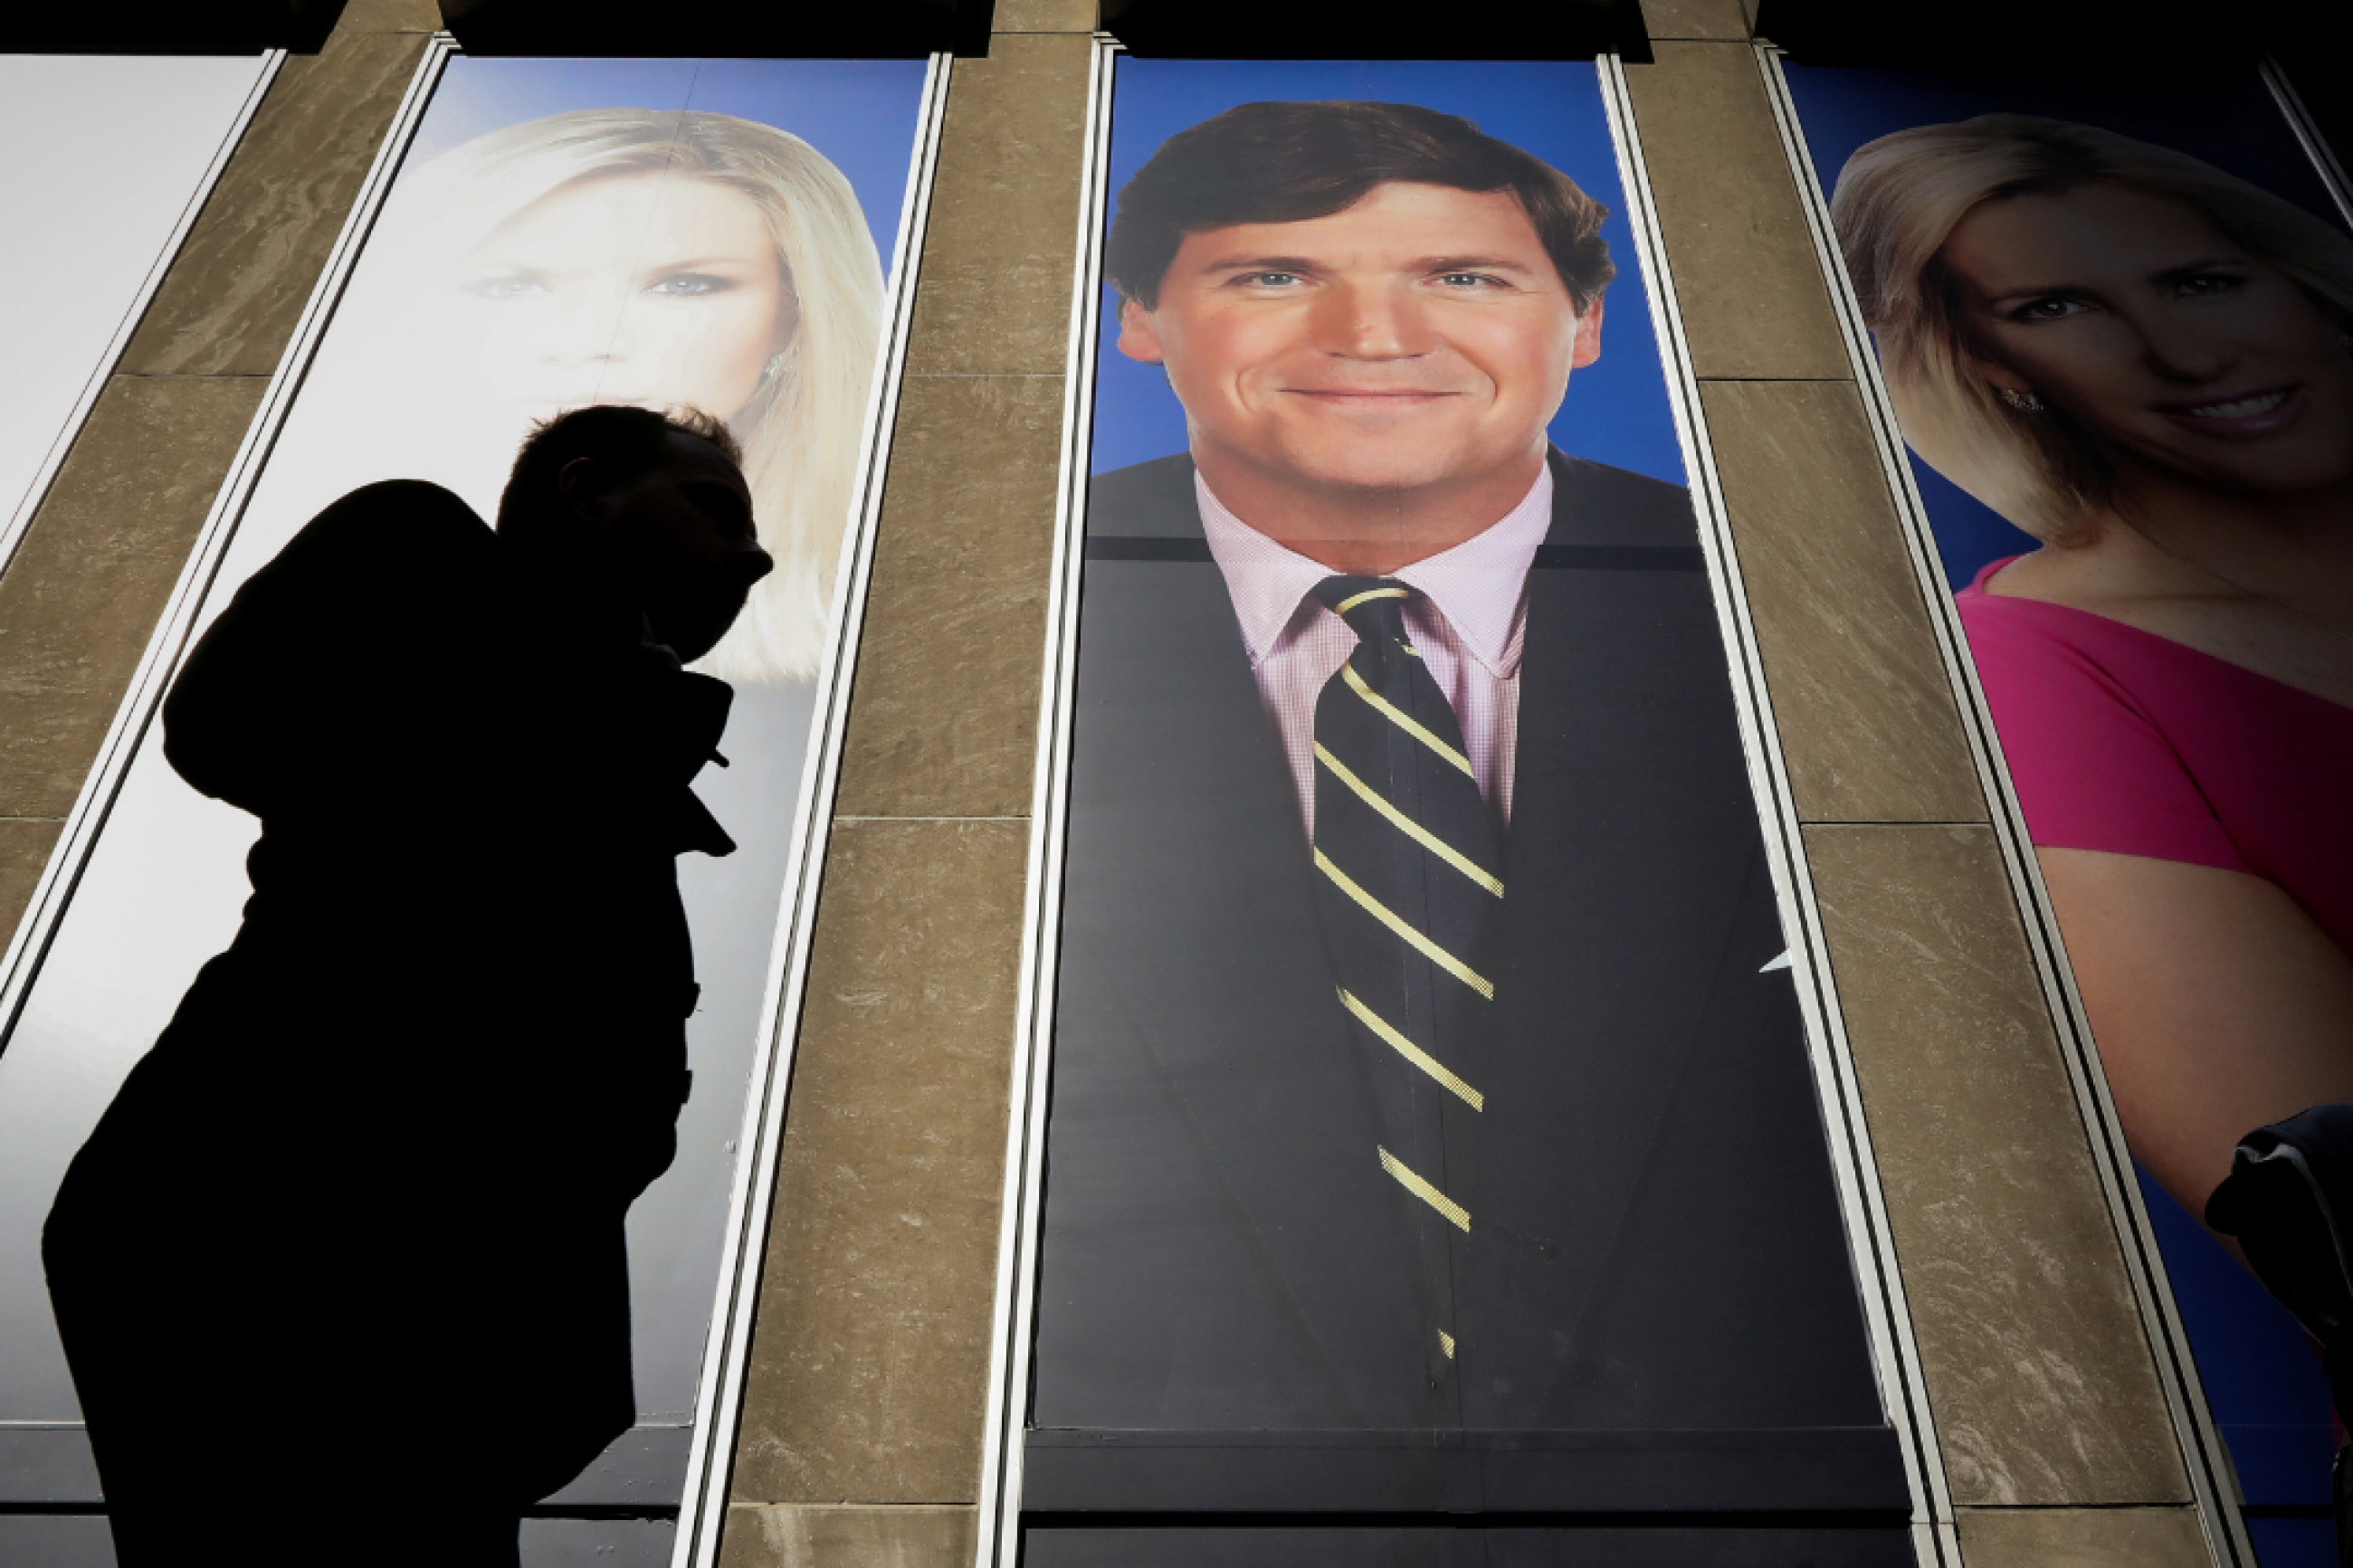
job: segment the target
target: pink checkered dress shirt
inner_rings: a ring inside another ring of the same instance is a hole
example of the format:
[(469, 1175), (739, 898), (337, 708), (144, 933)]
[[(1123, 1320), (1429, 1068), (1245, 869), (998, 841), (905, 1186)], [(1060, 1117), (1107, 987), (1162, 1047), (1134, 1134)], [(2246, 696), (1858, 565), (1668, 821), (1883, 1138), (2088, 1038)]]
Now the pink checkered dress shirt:
[[(1482, 797), (1500, 824), (1510, 822), (1521, 658), (1525, 636), (1526, 576), (1551, 522), (1553, 481), (1548, 465), (1525, 497), (1496, 523), (1463, 542), (1390, 574), (1420, 593), (1408, 606), (1408, 625), (1427, 668), (1454, 708)], [(1196, 496), (1209, 549), (1224, 576), (1264, 705), (1282, 739), (1309, 838), (1314, 833), (1314, 716), (1319, 695), (1356, 647), (1356, 634), (1309, 594), (1333, 570), (1276, 542), (1240, 520), (1219, 501), (1197, 471)]]

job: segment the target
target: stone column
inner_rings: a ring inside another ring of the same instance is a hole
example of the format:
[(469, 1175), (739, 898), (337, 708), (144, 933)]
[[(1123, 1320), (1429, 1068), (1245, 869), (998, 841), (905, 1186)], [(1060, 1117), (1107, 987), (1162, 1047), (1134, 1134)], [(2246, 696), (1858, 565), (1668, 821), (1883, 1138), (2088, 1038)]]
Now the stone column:
[(1982, 792), (1766, 91), (1740, 0), (1647, 0), (1657, 63), (1627, 68), (1638, 123), (1803, 830), (1807, 866), (1823, 910), (1839, 1004), (1852, 1046), (1962, 1542), (1970, 1568), (2188, 1568), (2210, 1561), (2168, 1408)]
[(962, 1568), (974, 1551), (1034, 770), (1092, 35), (1093, 0), (998, 0), (989, 58), (955, 63), (828, 846), (722, 1556), (728, 1568), (846, 1563), (906, 1568)]

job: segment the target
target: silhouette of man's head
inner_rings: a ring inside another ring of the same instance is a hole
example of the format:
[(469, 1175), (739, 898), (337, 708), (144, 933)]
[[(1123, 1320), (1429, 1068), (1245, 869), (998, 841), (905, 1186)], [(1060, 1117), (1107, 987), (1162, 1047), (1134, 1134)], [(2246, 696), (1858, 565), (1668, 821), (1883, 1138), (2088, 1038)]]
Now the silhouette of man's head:
[(699, 411), (598, 405), (570, 411), (539, 426), (522, 447), (501, 502), (497, 526), (501, 536), (543, 559), (561, 561), (643, 611), (654, 637), (687, 661), (709, 652), (742, 610), (751, 587), (774, 567), (758, 541), (751, 497), (741, 469), (741, 450), (723, 422)]

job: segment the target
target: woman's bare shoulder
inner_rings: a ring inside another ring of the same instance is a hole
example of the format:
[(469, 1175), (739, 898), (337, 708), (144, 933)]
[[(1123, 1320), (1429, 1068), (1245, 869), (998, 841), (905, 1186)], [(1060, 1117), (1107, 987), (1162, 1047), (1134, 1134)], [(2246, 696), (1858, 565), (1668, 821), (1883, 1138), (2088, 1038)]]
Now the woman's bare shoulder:
[(2353, 647), (2334, 633), (2265, 600), (2232, 588), (2119, 528), (2087, 545), (2062, 548), (2046, 545), (2009, 563), (1980, 584), (1988, 596), (2040, 601), (2103, 617), (2344, 706), (2353, 706)]
[(1989, 595), (2041, 601), (2118, 621), (2160, 636), (2197, 644), (2199, 626), (2211, 619), (2222, 598), (2217, 584), (2178, 560), (2158, 552), (2127, 530), (2114, 527), (2091, 542), (2061, 546), (2047, 544), (2012, 560), (1981, 584)]
[(2046, 544), (2013, 559), (1985, 578), (1980, 585), (1987, 595), (2036, 600), (2118, 618), (2116, 609), (2135, 597), (2137, 586), (2111, 556), (2097, 544), (2065, 547)]

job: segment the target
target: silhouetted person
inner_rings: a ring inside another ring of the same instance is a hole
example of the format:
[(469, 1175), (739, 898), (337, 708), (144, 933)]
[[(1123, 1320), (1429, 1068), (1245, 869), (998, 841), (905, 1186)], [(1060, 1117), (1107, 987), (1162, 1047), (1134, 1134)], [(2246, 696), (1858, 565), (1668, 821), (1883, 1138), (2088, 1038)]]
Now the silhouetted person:
[(733, 440), (707, 416), (598, 406), (555, 419), (524, 444), (492, 530), (450, 492), (414, 480), (369, 485), (329, 507), (241, 589), (192, 653), (164, 709), (166, 758), (195, 787), (261, 817), (243, 928), (203, 972), (69, 1169), (44, 1236), (50, 1291), (98, 1461), (122, 1568), (189, 1563), (512, 1564), (521, 1511), (575, 1476), (634, 1419), (624, 1214), (670, 1160), (689, 1081), (683, 1029), (697, 994), (674, 858), (733, 847), (688, 788), (724, 727), (730, 689), (680, 667), (712, 647), (767, 570)]

